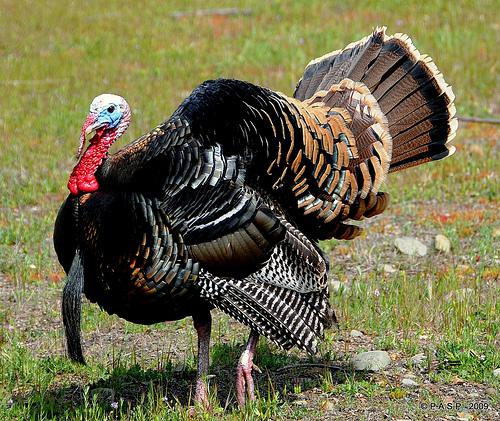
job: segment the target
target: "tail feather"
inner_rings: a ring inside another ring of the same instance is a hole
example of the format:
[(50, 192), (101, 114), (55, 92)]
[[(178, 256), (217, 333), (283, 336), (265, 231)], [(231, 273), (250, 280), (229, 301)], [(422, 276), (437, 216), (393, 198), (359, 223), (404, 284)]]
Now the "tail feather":
[[(397, 34), (391, 37), (385, 36), (384, 32), (376, 30), (373, 36), (373, 42), (380, 47), (378, 55), (374, 57), (372, 65), (357, 75), (352, 74), (348, 77), (357, 77), (373, 92), (378, 89), (379, 98), (385, 93), (407, 73), (411, 71), (418, 61), (417, 56), (418, 52), (407, 35), (401, 34)], [(376, 66), (373, 64), (376, 59)]]
[(456, 149), (448, 144), (455, 136), (458, 125), (455, 117), (454, 96), (451, 87), (447, 84), (430, 57), (420, 54), (408, 36), (403, 34), (385, 35), (385, 28), (377, 28), (373, 34), (347, 46), (342, 50), (338, 50), (312, 61), (306, 68), (304, 75), (297, 86), (294, 97), (303, 101), (310, 98), (319, 91), (329, 90), (332, 86), (347, 78), (355, 82), (363, 83), (376, 100), (381, 111), (387, 119), (389, 132), (392, 139), (392, 156), (389, 172), (421, 164), (428, 161), (440, 159), (453, 154)]
[[(455, 110), (453, 103), (451, 103), (449, 96), (442, 95), (426, 103), (427, 106), (422, 106), (421, 98), (409, 97), (407, 99), (408, 113), (404, 115), (391, 112), (387, 113), (387, 117), (391, 119), (391, 133), (394, 138), (408, 129), (407, 128), (415, 125), (430, 118), (437, 123), (448, 124), (450, 120), (444, 111), (448, 110), (454, 114)], [(410, 105), (410, 101), (415, 103)]]

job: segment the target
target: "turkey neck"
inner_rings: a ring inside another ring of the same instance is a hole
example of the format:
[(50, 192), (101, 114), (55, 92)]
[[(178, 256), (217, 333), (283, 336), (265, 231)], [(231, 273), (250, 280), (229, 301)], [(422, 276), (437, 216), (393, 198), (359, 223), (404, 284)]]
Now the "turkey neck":
[(89, 192), (97, 190), (99, 188), (99, 184), (95, 176), (95, 173), (102, 164), (108, 153), (108, 151), (116, 136), (113, 132), (105, 131), (97, 133), (93, 139), (97, 139), (91, 143), (78, 163), (74, 168), (68, 183), (68, 187), (72, 193), (76, 195), (81, 192)]

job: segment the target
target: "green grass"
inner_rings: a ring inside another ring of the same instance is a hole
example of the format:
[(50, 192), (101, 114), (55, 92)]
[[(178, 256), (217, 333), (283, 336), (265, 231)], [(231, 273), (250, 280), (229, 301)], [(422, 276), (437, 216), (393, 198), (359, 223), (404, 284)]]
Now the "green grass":
[[(497, 118), (500, 112), (500, 11), (496, 1), (361, 1), (357, 2), (293, 1), (149, 1), (145, 3), (122, 1), (53, 2), (4, 0), (0, 17), (0, 320), (0, 419), (189, 419), (188, 406), (196, 362), (196, 338), (189, 320), (146, 327), (127, 323), (86, 302), (84, 306), (83, 329), (89, 366), (81, 367), (67, 362), (60, 312), (60, 295), (65, 276), (52, 249), (52, 230), (56, 213), (67, 192), (66, 181), (74, 163), (80, 129), (93, 97), (107, 91), (125, 96), (133, 108), (133, 124), (115, 148), (122, 146), (165, 119), (197, 84), (208, 78), (231, 77), (247, 80), (291, 95), (308, 61), (369, 34), (375, 26), (387, 25), (389, 33), (408, 32), (420, 51), (430, 54), (455, 91), (458, 114)], [(214, 413), (196, 415), (197, 419), (266, 419), (322, 417), (321, 401), (314, 411), (292, 403), (297, 392), (321, 390), (335, 405), (359, 406), (361, 395), (375, 405), (381, 398), (389, 414), (403, 415), (398, 381), (324, 371), (307, 375), (296, 369), (284, 380), (280, 368), (292, 364), (345, 362), (348, 355), (374, 347), (387, 350), (403, 362), (419, 352), (429, 356), (432, 368), (428, 378), (447, 385), (456, 377), (500, 388), (499, 380), (492, 377), (492, 369), (499, 367), (500, 318), (497, 301), (500, 291), (500, 237), (493, 233), (500, 228), (500, 136), (498, 127), (463, 123), (456, 141), (457, 155), (442, 162), (391, 175), (384, 190), (391, 192), (392, 206), (383, 216), (363, 223), (367, 233), (351, 243), (329, 242), (323, 245), (332, 255), (332, 279), (345, 281), (350, 287), (332, 298), (341, 323), (341, 331), (328, 333), (320, 356), (313, 360), (297, 352), (283, 353), (265, 341), (259, 345), (256, 362), (270, 378), (259, 385), (260, 399), (241, 413), (234, 406), (233, 368), (247, 331), (225, 317), (217, 316), (214, 327), (212, 361)], [(394, 252), (393, 241), (399, 235), (413, 235), (431, 244), (435, 234), (445, 234), (452, 242), (452, 253), (445, 256), (433, 250), (423, 259), (408, 258)], [(252, 8), (251, 15), (172, 17), (171, 12), (227, 7)], [(107, 400), (92, 400), (92, 391), (102, 387), (115, 389), (116, 409)], [(367, 333), (373, 345), (343, 341), (353, 327)], [(466, 288), (472, 291), (465, 300), (448, 299)], [(379, 270), (386, 263), (398, 269), (390, 275)], [(490, 401), (498, 406), (498, 394)], [(427, 391), (429, 401), (437, 398)], [(412, 407), (417, 417), (423, 413)]]

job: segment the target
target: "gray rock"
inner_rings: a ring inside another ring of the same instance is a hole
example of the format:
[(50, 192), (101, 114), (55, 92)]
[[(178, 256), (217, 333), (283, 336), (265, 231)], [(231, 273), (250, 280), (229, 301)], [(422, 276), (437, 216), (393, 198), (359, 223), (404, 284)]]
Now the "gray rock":
[(402, 237), (395, 240), (395, 246), (401, 253), (412, 256), (414, 255), (419, 256), (424, 256), (428, 253), (428, 247), (419, 240), (415, 238), (407, 237)]
[(333, 411), (335, 408), (335, 406), (332, 402), (326, 401), (322, 403), (321, 402), (320, 409), (324, 411)]
[(177, 373), (184, 372), (186, 369), (186, 364), (182, 363), (178, 363), (173, 369), (172, 371)]
[(418, 386), (418, 383), (413, 380), (408, 378), (404, 378), (402, 381), (403, 386), (411, 387)]
[(293, 402), (295, 405), (300, 406), (306, 406), (308, 402), (305, 400), (297, 400)]
[(378, 371), (387, 367), (391, 362), (390, 357), (387, 352), (383, 351), (369, 351), (354, 356), (350, 359), (350, 363), (354, 370), (361, 371), (367, 370), (370, 371)]
[(328, 286), (331, 292), (335, 294), (340, 294), (345, 292), (349, 292), (349, 287), (343, 282), (336, 280), (331, 280), (328, 282)]
[(420, 353), (411, 357), (411, 364), (415, 366), (423, 366), (427, 361), (427, 357), (424, 353)]
[(495, 388), (491, 387), (485, 389), (485, 394), (489, 395), (491, 396), (496, 395), (497, 392)]
[(493, 374), (494, 377), (500, 377), (500, 368), (498, 368), (494, 370), (492, 374)]
[(391, 273), (395, 273), (397, 270), (393, 265), (389, 264), (384, 264), (383, 267), (383, 272), (386, 273), (390, 274)]
[(389, 274), (397, 272), (397, 270), (395, 266), (391, 264), (387, 264), (381, 263), (377, 265), (377, 272), (382, 272), (385, 274)]
[(353, 337), (360, 337), (364, 336), (363, 333), (357, 330), (353, 329), (352, 331), (351, 329), (350, 336)]

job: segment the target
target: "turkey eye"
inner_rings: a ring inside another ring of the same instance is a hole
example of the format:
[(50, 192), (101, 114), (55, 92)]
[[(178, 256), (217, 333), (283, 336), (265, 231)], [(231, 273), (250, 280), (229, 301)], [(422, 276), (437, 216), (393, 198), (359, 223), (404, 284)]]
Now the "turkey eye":
[(106, 110), (110, 113), (113, 113), (115, 111), (115, 107), (116, 106), (112, 105)]

